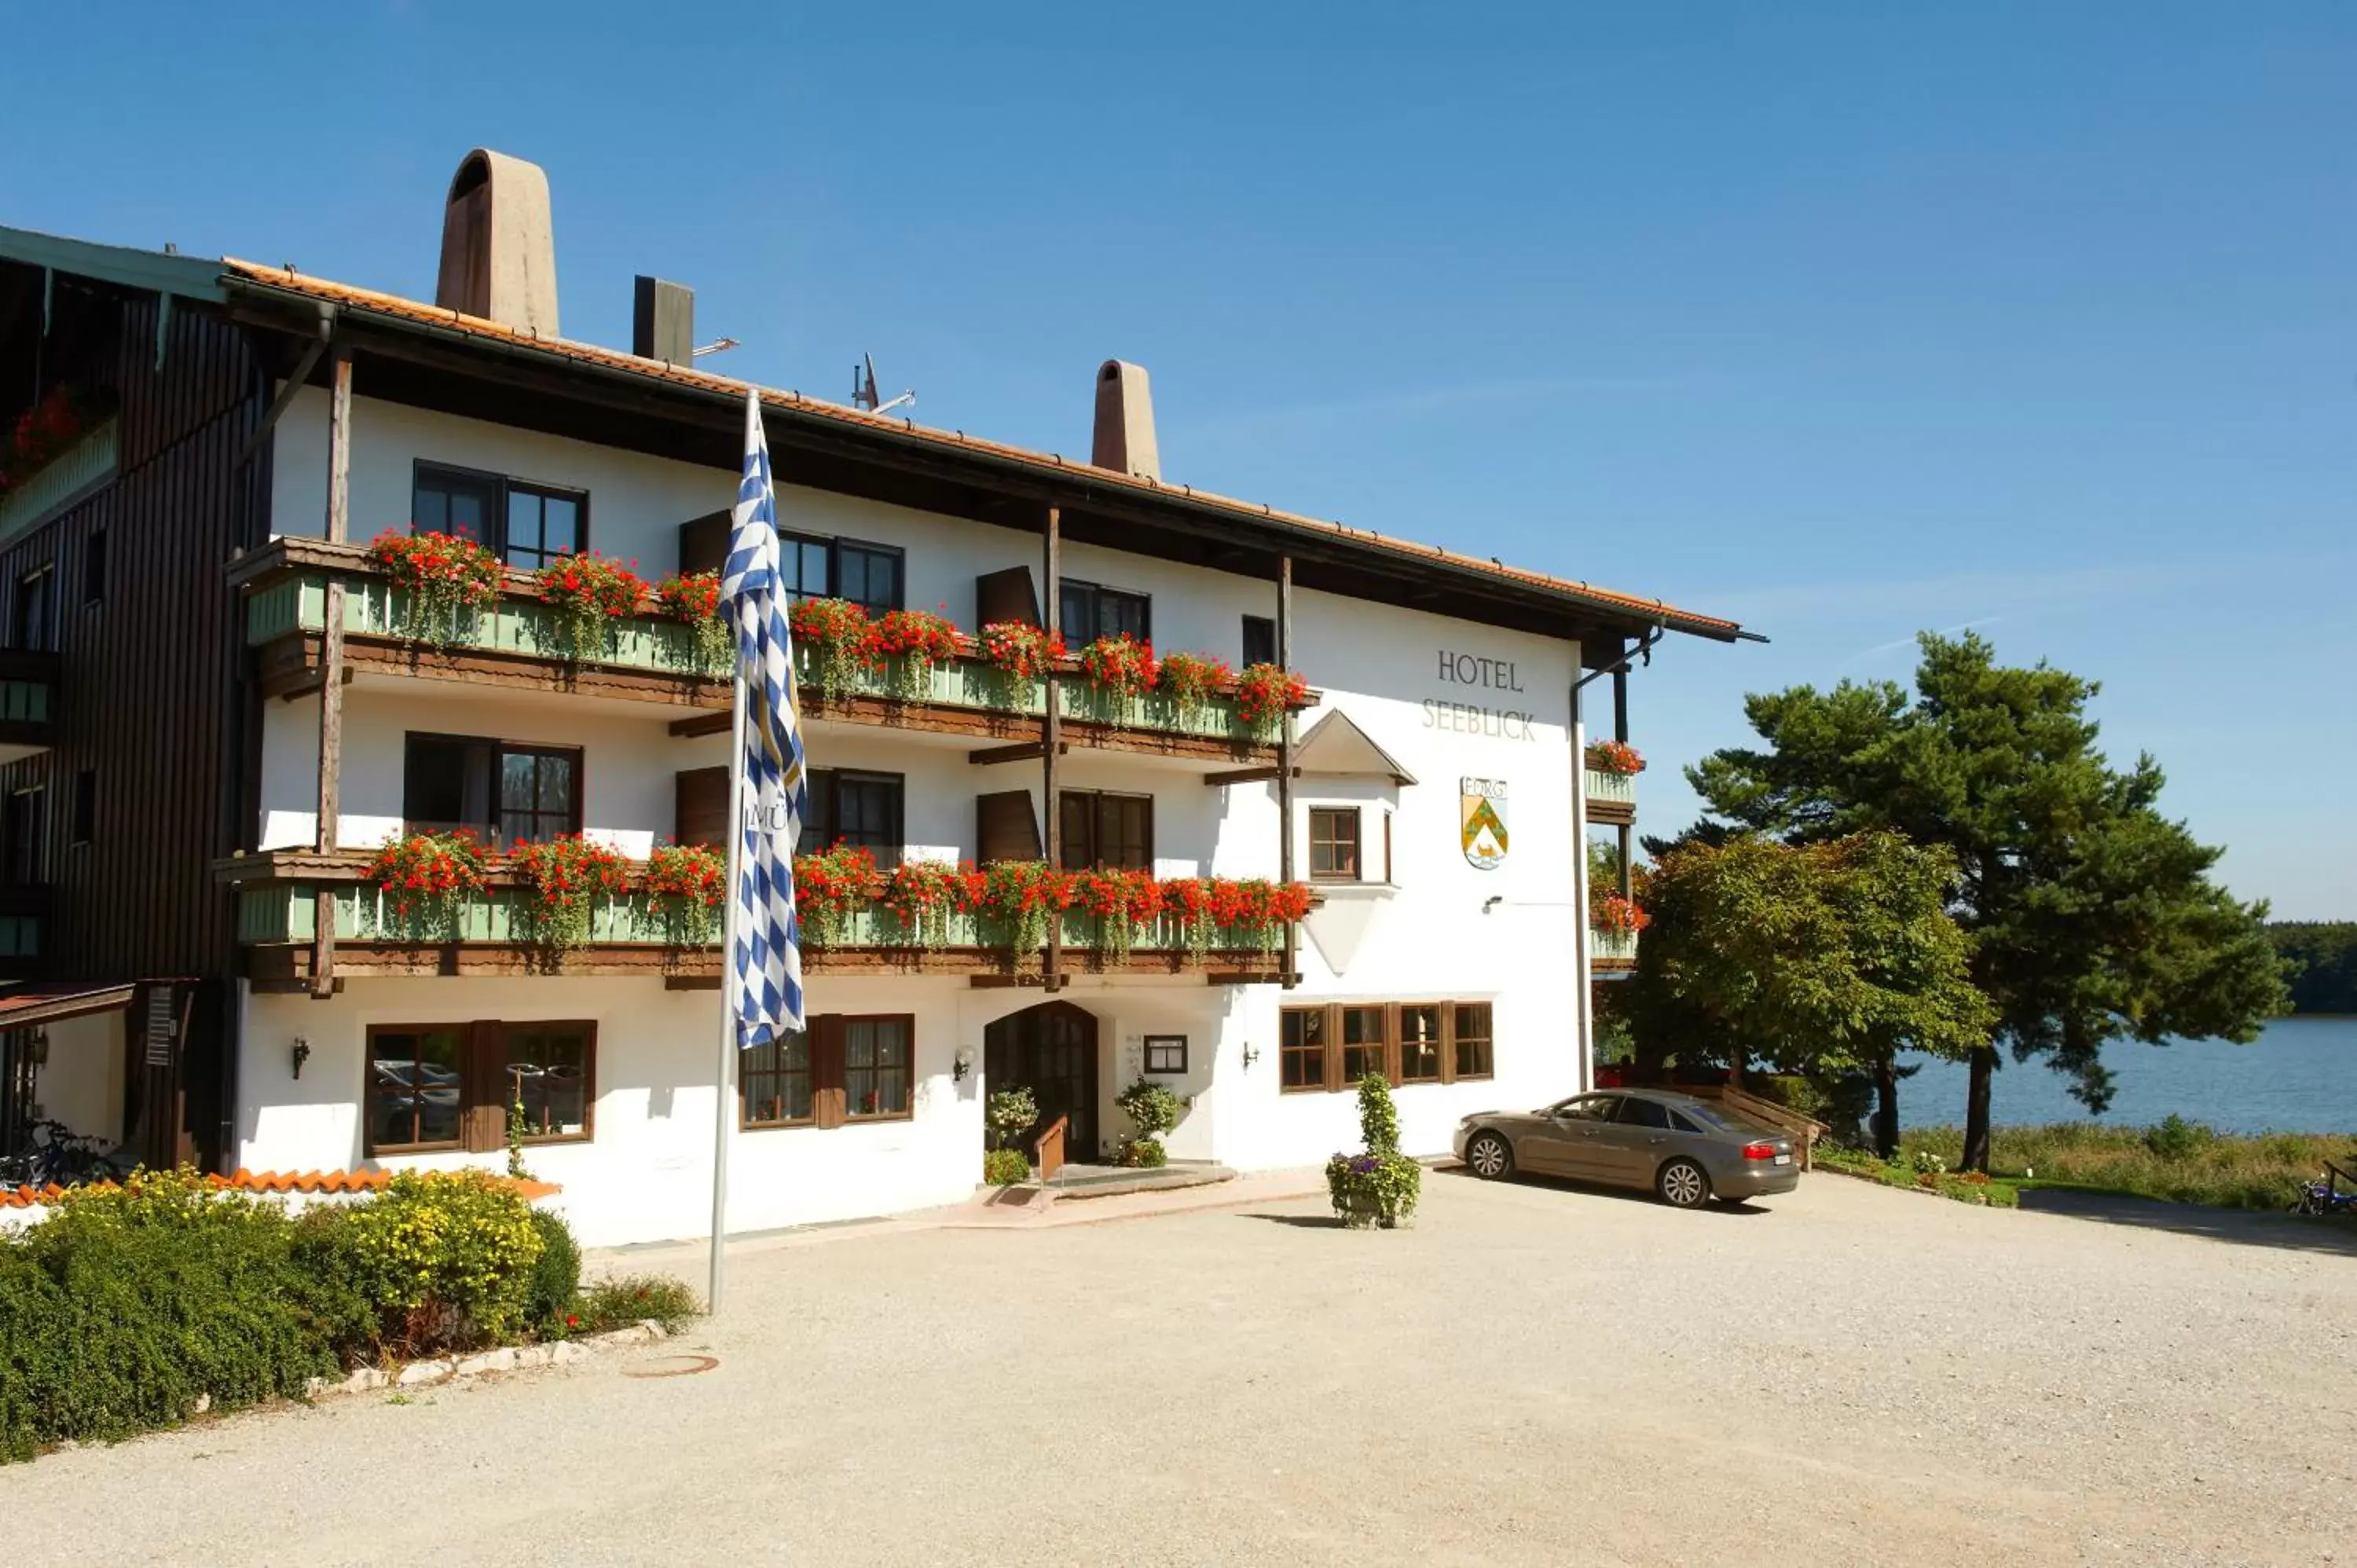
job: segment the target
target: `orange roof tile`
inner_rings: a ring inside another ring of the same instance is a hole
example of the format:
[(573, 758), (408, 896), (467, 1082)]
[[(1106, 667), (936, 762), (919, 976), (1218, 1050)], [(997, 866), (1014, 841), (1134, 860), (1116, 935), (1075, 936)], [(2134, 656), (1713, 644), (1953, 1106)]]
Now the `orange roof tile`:
[(802, 413), (1057, 471), (1084, 471), (1089, 480), (1164, 496), (1175, 495), (1245, 517), (1282, 522), (1412, 558), (1429, 560), (1545, 589), (1570, 594), (1654, 621), (1675, 620), (1685, 630), (1730, 639), (1742, 632), (1738, 622), (1679, 608), (1662, 600), (1630, 595), (1297, 513), (1287, 512), (1186, 486), (1167, 483), (951, 431), (934, 429), (785, 390), (772, 389), (576, 341), (538, 335), (453, 310), (287, 269), (224, 257), (229, 281), (238, 280), (457, 331), (468, 337), (505, 341), (575, 360), (687, 387), (737, 396), (756, 391), (764, 403)]

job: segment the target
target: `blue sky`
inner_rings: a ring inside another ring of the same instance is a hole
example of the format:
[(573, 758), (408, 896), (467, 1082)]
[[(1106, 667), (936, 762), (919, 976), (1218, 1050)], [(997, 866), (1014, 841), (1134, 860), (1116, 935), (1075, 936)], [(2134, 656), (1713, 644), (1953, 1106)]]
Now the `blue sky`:
[(2172, 778), (2165, 805), (2228, 851), (2227, 881), (2287, 916), (2357, 918), (2357, 8), (2340, 4), (1492, 5), (845, 6), (350, 4), (294, 23), (285, 7), (86, 4), (10, 6), (0, 102), (0, 223), (264, 261), (430, 298), (442, 188), (469, 145), (492, 145), (549, 169), (566, 334), (627, 344), (630, 277), (651, 271), (696, 286), (701, 328), (743, 339), (726, 371), (843, 398), (858, 353), (874, 352), (888, 392), (915, 386), (920, 420), (1069, 453), (1086, 449), (1092, 367), (1115, 354), (1150, 368), (1171, 478), (1669, 599), (1757, 625), (1770, 648), (1673, 644), (1635, 683), (1646, 826), (1669, 830), (1694, 811), (1675, 766), (1741, 737), (1745, 691), (1909, 673), (1915, 629), (1978, 625), (2009, 660), (2045, 658), (2099, 679), (2107, 746), (2157, 754)]

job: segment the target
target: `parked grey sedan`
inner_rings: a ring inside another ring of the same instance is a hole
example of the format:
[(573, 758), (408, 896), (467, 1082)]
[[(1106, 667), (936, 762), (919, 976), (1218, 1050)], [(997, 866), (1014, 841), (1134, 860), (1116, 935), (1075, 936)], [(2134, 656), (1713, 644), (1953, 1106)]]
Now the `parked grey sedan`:
[(1624, 1187), (1650, 1188), (1673, 1207), (1694, 1208), (1709, 1198), (1734, 1203), (1796, 1189), (1800, 1173), (1790, 1137), (1742, 1121), (1711, 1101), (1660, 1090), (1620, 1090), (1576, 1096), (1535, 1112), (1480, 1113), (1463, 1118), (1453, 1139), (1457, 1155), (1480, 1177), (1497, 1180), (1523, 1170)]

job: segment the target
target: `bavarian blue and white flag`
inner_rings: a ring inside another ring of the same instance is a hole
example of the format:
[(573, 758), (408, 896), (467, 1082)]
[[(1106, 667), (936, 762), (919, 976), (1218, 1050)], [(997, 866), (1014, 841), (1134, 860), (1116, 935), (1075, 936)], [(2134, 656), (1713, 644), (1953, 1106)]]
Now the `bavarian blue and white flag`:
[(807, 800), (787, 607), (781, 594), (775, 498), (758, 394), (748, 392), (744, 467), (720, 591), (739, 632), (738, 696), (745, 716), (743, 755), (732, 764), (742, 770), (737, 869), (731, 897), (726, 978), (727, 1006), (737, 1022), (740, 1046), (749, 1047), (805, 1026), (792, 861)]

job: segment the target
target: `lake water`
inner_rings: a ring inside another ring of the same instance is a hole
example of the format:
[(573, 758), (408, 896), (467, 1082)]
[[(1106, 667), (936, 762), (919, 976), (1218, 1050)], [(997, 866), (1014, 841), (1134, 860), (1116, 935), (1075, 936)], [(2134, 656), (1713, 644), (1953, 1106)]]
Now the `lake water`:
[[(2214, 1040), (2177, 1041), (2163, 1047), (2117, 1040), (2105, 1047), (2102, 1059), (2115, 1074), (2115, 1093), (2102, 1123), (2147, 1126), (2175, 1113), (2233, 1133), (2357, 1132), (2357, 1016), (2309, 1016), (2273, 1020), (2248, 1047)], [(2007, 1057), (1993, 1079), (1992, 1117), (1997, 1123), (2029, 1124), (2088, 1119), (2087, 1110), (2067, 1093), (2070, 1079), (2052, 1071), (2041, 1059), (2020, 1065)], [(1921, 1071), (1900, 1082), (1900, 1101), (1902, 1126), (1963, 1124), (1969, 1077), (1964, 1064), (1923, 1059)]]

